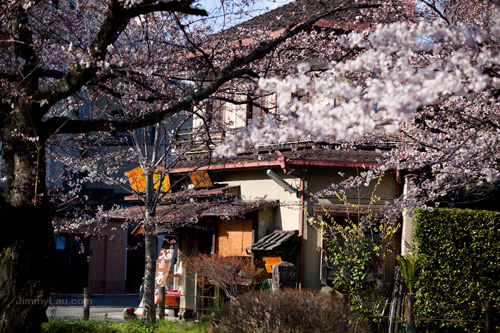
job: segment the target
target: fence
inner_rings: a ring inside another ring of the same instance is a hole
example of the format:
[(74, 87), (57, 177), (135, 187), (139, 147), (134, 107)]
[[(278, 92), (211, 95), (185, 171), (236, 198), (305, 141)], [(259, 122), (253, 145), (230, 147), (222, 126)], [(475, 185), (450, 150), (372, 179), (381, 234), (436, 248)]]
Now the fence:
[(438, 304), (428, 305), (419, 304), (418, 307), (433, 307), (468, 310), (484, 310), (484, 320), (478, 320), (457, 319), (437, 318), (431, 318), (415, 317), (416, 308), (414, 295), (406, 298), (406, 303), (391, 303), (363, 302), (362, 305), (378, 305), (384, 309), (388, 307), (404, 308), (404, 315), (400, 316), (380, 315), (367, 316), (373, 319), (383, 319), (396, 321), (396, 325), (389, 329), (389, 332), (398, 332), (397, 322), (405, 325), (407, 331), (414, 332), (417, 323), (420, 322), (440, 321), (445, 322), (462, 322), (480, 324), (484, 327), (486, 333), (490, 333), (495, 332), (496, 316), (499, 312), (500, 307), (493, 307), (493, 301), (489, 300), (484, 302), (484, 306), (480, 307), (464, 306), (455, 306)]
[[(389, 327), (389, 332), (397, 332), (399, 323), (404, 324), (407, 331), (414, 332), (416, 324), (420, 322), (431, 321), (458, 322), (466, 322), (478, 324), (485, 328), (485, 333), (491, 333), (495, 331), (495, 327), (500, 307), (494, 305), (492, 300), (485, 301), (483, 307), (459, 306), (454, 306), (438, 304), (430, 305), (415, 305), (415, 297), (407, 297), (405, 303), (397, 302), (387, 302), (383, 303), (373, 302), (363, 302), (362, 305), (379, 306), (384, 309), (391, 307), (405, 309), (404, 314), (399, 316), (384, 315), (368, 316), (373, 319), (387, 320), (396, 322), (393, 328)], [(469, 310), (484, 310), (484, 320), (469, 320), (438, 318), (429, 318), (415, 317), (415, 309), (418, 307), (434, 307), (458, 309)], [(215, 311), (219, 311), (223, 302), (229, 300), (229, 297), (213, 296), (187, 295), (181, 293), (180, 297), (185, 297), (194, 298), (202, 300), (213, 300), (212, 306), (203, 306), (203, 301), (202, 306), (190, 307), (183, 307), (175, 308), (182, 312), (189, 310), (193, 313), (204, 314), (208, 314)], [(89, 289), (85, 287), (84, 294), (84, 319), (88, 319), (90, 303), (90, 296)], [(159, 304), (159, 314), (160, 318), (164, 318), (165, 314), (165, 300), (160, 297)], [(165, 295), (164, 286), (160, 291), (160, 295)], [(347, 297), (343, 297), (343, 302), (348, 303)]]

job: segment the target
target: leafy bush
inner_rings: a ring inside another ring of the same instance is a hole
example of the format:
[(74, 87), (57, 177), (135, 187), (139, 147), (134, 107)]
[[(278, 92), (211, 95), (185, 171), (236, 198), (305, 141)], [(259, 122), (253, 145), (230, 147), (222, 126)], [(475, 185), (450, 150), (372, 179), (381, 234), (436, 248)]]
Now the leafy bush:
[(288, 289), (278, 292), (265, 292), (261, 291), (244, 294), (225, 304), (221, 312), (214, 315), (211, 327), (214, 332), (366, 332), (367, 328), (361, 316), (342, 304), (340, 300), (329, 294), (321, 293), (317, 291), (300, 291)]
[(416, 280), (417, 273), (419, 268), (420, 262), (415, 254), (411, 252), (404, 256), (397, 255), (396, 259), (399, 265), (401, 271), (401, 275), (410, 294), (414, 294), (415, 289), (414, 287)]
[[(499, 240), (500, 232), (500, 212), (480, 211), (457, 209), (437, 209), (433, 212), (418, 210), (415, 216), (416, 231), (415, 235), (418, 251), (418, 258), (422, 261), (421, 272), (417, 280), (416, 317), (465, 320), (485, 320), (485, 315), (483, 307), (486, 300), (491, 300), (498, 306), (500, 302), (500, 244)], [(429, 321), (417, 321), (418, 327), (427, 328), (431, 331), (450, 332), (479, 332), (485, 329), (485, 323)], [(497, 309), (496, 324), (500, 322)]]

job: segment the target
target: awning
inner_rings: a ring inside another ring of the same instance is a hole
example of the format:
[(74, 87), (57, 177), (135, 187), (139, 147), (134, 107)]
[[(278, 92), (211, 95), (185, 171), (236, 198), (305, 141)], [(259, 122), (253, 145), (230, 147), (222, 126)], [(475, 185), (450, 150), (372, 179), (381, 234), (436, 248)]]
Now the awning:
[(299, 239), (298, 234), (298, 230), (287, 231), (283, 231), (275, 230), (274, 232), (262, 238), (255, 243), (251, 246), (246, 249), (248, 254), (249, 251), (254, 252), (267, 251), (271, 251), (280, 252), (284, 250), (290, 250), (290, 247), (294, 246)]
[(334, 204), (313, 204), (314, 215), (320, 215), (341, 216), (345, 216), (349, 214), (359, 214), (365, 216), (371, 214), (380, 214), (384, 212), (385, 206), (381, 205), (356, 205)]

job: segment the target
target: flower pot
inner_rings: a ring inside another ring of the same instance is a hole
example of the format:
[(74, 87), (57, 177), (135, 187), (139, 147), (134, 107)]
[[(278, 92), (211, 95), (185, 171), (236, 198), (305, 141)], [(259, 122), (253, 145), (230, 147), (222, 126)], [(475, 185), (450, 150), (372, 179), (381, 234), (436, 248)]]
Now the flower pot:
[(123, 316), (124, 320), (127, 321), (133, 320), (137, 318), (135, 314), (127, 314)]

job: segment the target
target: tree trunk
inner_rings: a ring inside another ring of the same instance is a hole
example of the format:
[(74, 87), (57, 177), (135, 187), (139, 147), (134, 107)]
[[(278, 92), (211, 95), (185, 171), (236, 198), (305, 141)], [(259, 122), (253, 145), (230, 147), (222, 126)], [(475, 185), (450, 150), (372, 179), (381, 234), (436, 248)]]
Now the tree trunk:
[(41, 323), (47, 320), (46, 313), (51, 287), (53, 267), (53, 231), (51, 223), (51, 213), (43, 207), (22, 207), (12, 208), (8, 209), (7, 219), (2, 219), (2, 238), (0, 250), (0, 302), (1, 306), (0, 321), (0, 332), (39, 332)]
[(154, 225), (151, 220), (151, 217), (154, 216), (154, 209), (152, 208), (153, 198), (153, 174), (149, 172), (145, 174), (146, 180), (146, 209), (144, 222), (145, 236), (145, 258), (144, 287), (144, 292), (143, 301), (144, 309), (143, 314), (145, 323), (154, 323), (156, 320), (155, 297), (155, 281), (156, 259), (156, 236), (154, 232)]
[(149, 228), (145, 228), (145, 244), (146, 260), (145, 265), (144, 288), (144, 293), (143, 300), (144, 310), (143, 314), (145, 323), (154, 323), (156, 319), (156, 313), (154, 296), (155, 294), (155, 281), (156, 259), (156, 239), (155, 235), (150, 232)]
[(47, 319), (46, 314), (53, 275), (54, 237), (52, 223), (53, 211), (47, 198), (45, 162), (45, 140), (42, 132), (35, 129), (37, 122), (35, 115), (37, 110), (33, 105), (24, 105), (15, 109), (14, 113), (1, 124), (2, 154), (7, 172), (7, 188), (0, 192), (0, 332), (39, 332), (41, 323)]

